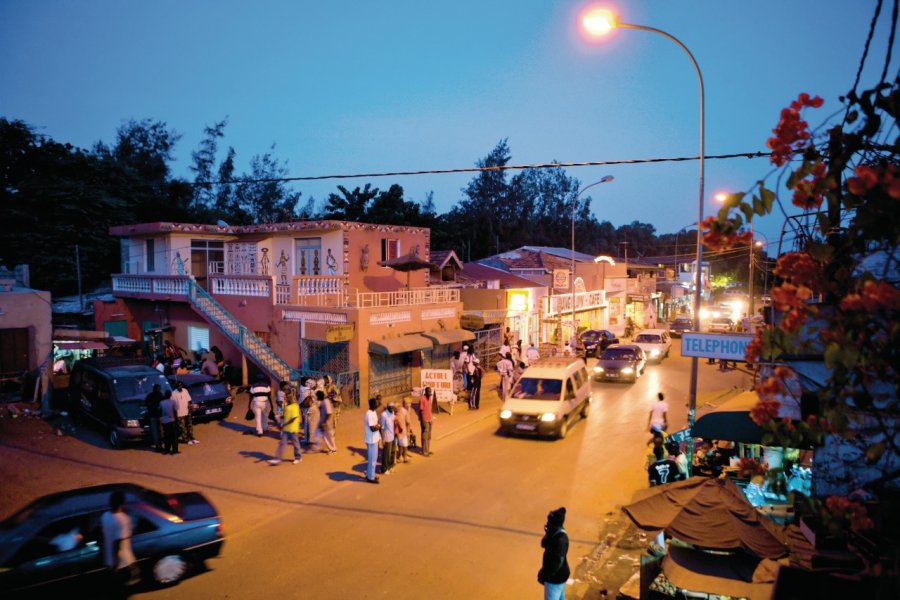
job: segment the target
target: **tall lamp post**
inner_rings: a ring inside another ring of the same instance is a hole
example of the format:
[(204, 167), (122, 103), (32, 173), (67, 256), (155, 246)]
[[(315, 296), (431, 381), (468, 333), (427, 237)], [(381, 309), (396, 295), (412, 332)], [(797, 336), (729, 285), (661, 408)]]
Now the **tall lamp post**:
[[(699, 86), (699, 185), (697, 223), (703, 222), (704, 202), (704, 158), (705, 154), (704, 133), (704, 85), (701, 71), (692, 53), (682, 42), (667, 32), (655, 28), (620, 22), (609, 10), (595, 9), (586, 13), (581, 19), (586, 31), (593, 36), (603, 36), (614, 28), (636, 29), (661, 35), (678, 45), (688, 57), (696, 73)], [(693, 308), (694, 314), (694, 330), (700, 332), (700, 300), (702, 288), (702, 247), (700, 226), (698, 224), (695, 255), (695, 291)], [(698, 357), (694, 356), (691, 360), (691, 369), (688, 420), (688, 427), (692, 428), (695, 421), (698, 375)], [(693, 438), (691, 436), (688, 447), (688, 464), (691, 464), (693, 452)]]
[[(577, 336), (576, 313), (576, 309), (575, 302), (576, 298), (575, 285), (575, 268), (576, 264), (575, 255), (575, 218), (577, 205), (578, 201), (584, 192), (591, 188), (614, 180), (614, 176), (608, 175), (603, 177), (598, 181), (584, 187), (578, 191), (573, 200), (572, 207), (571, 234), (571, 263), (572, 279), (571, 284), (572, 294), (571, 298), (572, 304), (572, 313), (573, 337)], [(572, 349), (573, 353), (577, 349), (573, 347)]]

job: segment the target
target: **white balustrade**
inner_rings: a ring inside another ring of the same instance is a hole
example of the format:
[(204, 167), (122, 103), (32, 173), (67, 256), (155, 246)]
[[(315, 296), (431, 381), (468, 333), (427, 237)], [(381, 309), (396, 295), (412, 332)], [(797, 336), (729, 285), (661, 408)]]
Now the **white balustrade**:
[(271, 297), (271, 277), (214, 277), (211, 278), (212, 286), (212, 293), (218, 295), (222, 295), (248, 297)]

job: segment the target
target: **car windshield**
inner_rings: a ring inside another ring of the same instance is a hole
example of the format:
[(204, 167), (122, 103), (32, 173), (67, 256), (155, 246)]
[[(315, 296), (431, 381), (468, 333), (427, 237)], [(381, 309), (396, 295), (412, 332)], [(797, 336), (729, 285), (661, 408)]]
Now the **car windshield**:
[(693, 322), (689, 319), (679, 319), (681, 318), (675, 320), (675, 326), (691, 326)]
[(219, 398), (227, 394), (225, 386), (223, 382), (215, 381), (201, 382), (189, 386), (188, 390), (191, 397), (195, 402), (211, 398)]
[(633, 349), (619, 348), (609, 348), (601, 354), (600, 360), (631, 360), (635, 359), (635, 353)]
[(515, 386), (512, 392), (512, 397), (517, 398), (526, 398), (532, 400), (559, 400), (563, 385), (562, 380), (558, 379), (527, 377), (522, 377)]
[(652, 344), (661, 343), (661, 338), (659, 335), (651, 334), (641, 334), (636, 337), (634, 341), (637, 343), (647, 343)]
[(724, 318), (716, 318), (718, 319), (713, 319), (713, 323), (719, 324), (730, 325), (731, 323), (730, 319)]
[(587, 341), (595, 341), (601, 336), (600, 332), (596, 331), (589, 331), (581, 334), (581, 339)]
[(142, 376), (120, 377), (113, 380), (113, 384), (116, 393), (116, 397), (119, 402), (143, 402), (152, 390), (154, 384), (159, 384), (163, 390), (168, 389), (168, 384), (164, 375), (160, 373), (156, 376), (152, 375)]

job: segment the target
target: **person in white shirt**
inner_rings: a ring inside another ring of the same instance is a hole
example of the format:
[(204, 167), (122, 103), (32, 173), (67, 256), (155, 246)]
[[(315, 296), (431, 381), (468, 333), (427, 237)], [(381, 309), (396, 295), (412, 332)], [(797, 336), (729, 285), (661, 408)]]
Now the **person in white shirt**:
[(498, 363), (496, 368), (500, 374), (501, 380), (501, 400), (504, 401), (508, 398), (512, 384), (512, 380), (514, 369), (515, 368), (511, 358), (511, 353), (507, 353)]
[(184, 388), (183, 383), (179, 381), (176, 385), (176, 389), (172, 393), (172, 399), (175, 403), (179, 434), (180, 440), (188, 445), (193, 445), (199, 443), (194, 437), (192, 423), (192, 418), (190, 409), (191, 397), (188, 391)]
[(381, 441), (381, 428), (377, 411), (379, 401), (375, 398), (369, 398), (369, 410), (365, 413), (364, 420), (364, 425), (365, 441), (367, 448), (367, 460), (366, 481), (372, 483), (379, 483), (379, 479), (375, 476), (379, 442)]
[(568, 340), (565, 344), (563, 351), (563, 356), (568, 357), (572, 357), (574, 354), (571, 344)]
[(533, 342), (529, 346), (529, 348), (525, 352), (525, 360), (527, 365), (529, 365), (540, 359), (540, 354), (539, 350), (535, 346)]
[(651, 408), (648, 418), (648, 427), (651, 433), (655, 433), (664, 432), (667, 428), (667, 412), (669, 407), (665, 399), (664, 394), (660, 392), (658, 395), (658, 400)]
[(130, 570), (136, 559), (133, 553), (131, 544), (132, 530), (131, 517), (124, 511), (125, 495), (120, 489), (110, 493), (110, 509), (101, 516), (103, 562), (110, 574), (112, 584), (118, 593), (124, 595), (124, 589), (130, 574)]

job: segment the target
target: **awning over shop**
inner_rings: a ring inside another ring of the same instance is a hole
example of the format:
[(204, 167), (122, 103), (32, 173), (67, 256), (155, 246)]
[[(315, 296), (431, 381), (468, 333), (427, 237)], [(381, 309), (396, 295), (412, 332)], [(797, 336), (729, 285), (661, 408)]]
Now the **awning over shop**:
[(727, 555), (713, 554), (672, 544), (662, 564), (662, 569), (669, 581), (679, 588), (698, 593), (704, 593), (743, 598), (754, 600), (770, 599), (773, 587), (774, 574), (777, 570), (777, 563), (769, 559), (762, 561), (742, 553)]
[(749, 391), (740, 394), (724, 402), (709, 413), (698, 418), (693, 427), (691, 433), (694, 437), (724, 440), (746, 443), (757, 444), (761, 442), (763, 431), (750, 417), (750, 411), (757, 403), (759, 398), (756, 392)]
[(421, 335), (415, 334), (410, 334), (394, 338), (369, 341), (369, 352), (374, 354), (391, 355), (420, 350), (433, 349), (433, 344), (432, 340)]
[(72, 340), (62, 340), (52, 342), (61, 350), (107, 350), (108, 346), (101, 342), (81, 340), (76, 341)]
[(431, 331), (422, 333), (423, 336), (432, 340), (434, 345), (445, 345), (475, 340), (476, 336), (472, 331), (461, 329), (452, 329), (454, 330)]

